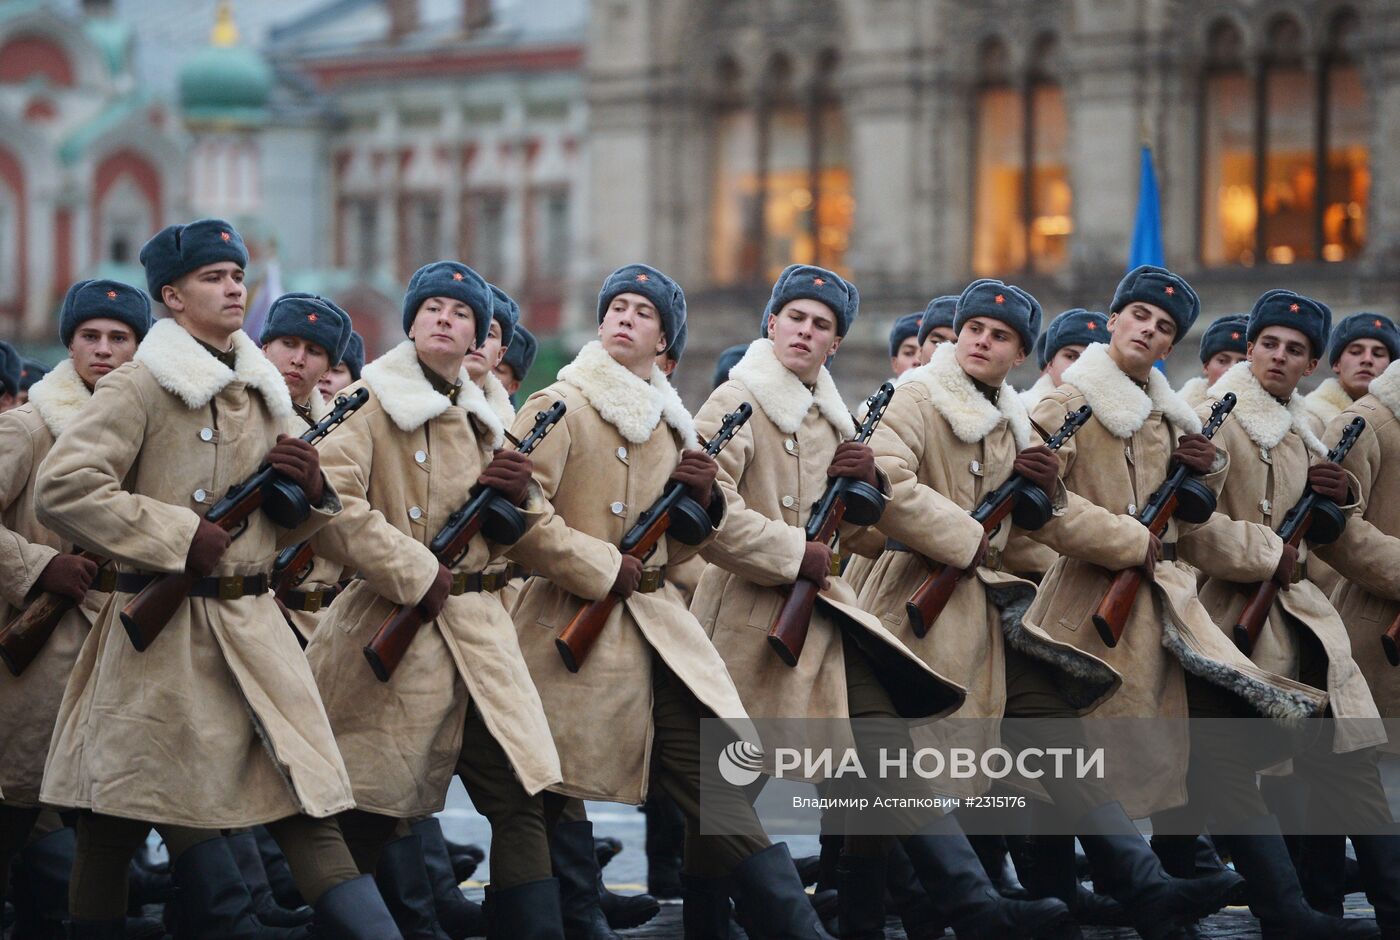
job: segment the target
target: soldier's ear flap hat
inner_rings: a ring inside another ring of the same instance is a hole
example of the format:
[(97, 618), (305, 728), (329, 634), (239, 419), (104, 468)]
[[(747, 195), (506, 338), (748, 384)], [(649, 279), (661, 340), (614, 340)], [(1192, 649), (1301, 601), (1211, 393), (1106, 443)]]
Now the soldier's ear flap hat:
[(890, 357), (897, 355), (900, 346), (906, 339), (917, 338), (923, 313), (910, 313), (896, 319), (890, 331), (889, 340)]
[(761, 336), (767, 337), (770, 316), (779, 312), (789, 302), (799, 299), (809, 299), (822, 302), (832, 310), (837, 319), (837, 335), (844, 338), (859, 312), (859, 292), (854, 285), (833, 272), (817, 266), (794, 264), (784, 269), (775, 282), (770, 298), (764, 310), (761, 325)]
[(205, 265), (229, 261), (245, 269), (249, 259), (243, 239), (236, 229), (224, 219), (206, 218), (183, 225), (171, 225), (161, 230), (142, 247), (138, 257), (146, 272), (149, 294), (156, 300), (160, 300), (164, 286)]
[(503, 361), (510, 367), (517, 381), (523, 382), (533, 365), (538, 351), (538, 340), (523, 324), (517, 324), (512, 342), (507, 350)]
[(1061, 313), (1047, 325), (1037, 340), (1037, 353), (1042, 371), (1062, 348), (1073, 345), (1087, 346), (1092, 343), (1104, 343), (1108, 341), (1107, 318), (1103, 313), (1078, 308), (1072, 308)]
[(37, 360), (26, 359), (22, 360), (19, 382), (20, 391), (26, 391), (34, 384), (44, 377), (50, 370)]
[(341, 360), (347, 367), (353, 380), (357, 382), (360, 378), (365, 359), (365, 350), (362, 336), (358, 332), (352, 331)]
[(403, 303), (403, 330), (408, 335), (421, 304), (433, 297), (444, 297), (459, 301), (469, 306), (474, 313), (475, 327), (474, 347), (484, 345), (494, 313), (494, 298), (489, 285), (479, 274), (466, 265), (456, 261), (445, 260), (430, 263), (420, 268), (411, 276)]
[(518, 327), (520, 316), (520, 309), (518, 303), (503, 290), (495, 285), (489, 284), (493, 299), (492, 314), (495, 321), (499, 323), (501, 328), (501, 348), (508, 350), (513, 342)]
[(658, 312), (668, 349), (677, 341), (687, 317), (685, 296), (679, 284), (663, 272), (646, 264), (634, 263), (620, 267), (605, 278), (598, 297), (597, 310), (598, 323), (602, 323), (612, 301), (621, 294), (632, 293), (646, 298)]
[(717, 358), (712, 378), (712, 390), (718, 387), (728, 380), (730, 370), (743, 358), (749, 347), (748, 343), (739, 343), (726, 348)]
[(1400, 358), (1400, 330), (1390, 318), (1380, 314), (1365, 312), (1351, 315), (1340, 321), (1332, 337), (1329, 358), (1329, 364), (1334, 367), (1349, 344), (1361, 339), (1373, 339), (1383, 344), (1389, 352), (1392, 361)]
[(1232, 315), (1217, 319), (1206, 328), (1201, 342), (1200, 357), (1202, 364), (1208, 363), (1219, 352), (1236, 352), (1244, 356), (1247, 350), (1249, 321), (1249, 315)]
[(1117, 313), (1133, 302), (1149, 303), (1166, 311), (1177, 324), (1176, 342), (1180, 340), (1190, 329), (1199, 315), (1200, 305), (1198, 296), (1186, 280), (1162, 267), (1151, 265), (1140, 265), (1128, 273), (1120, 282), (1115, 292), (1109, 313)]
[(280, 336), (296, 336), (321, 346), (327, 353), (332, 367), (342, 361), (353, 331), (349, 315), (333, 301), (315, 294), (303, 292), (292, 292), (280, 295), (270, 307), (259, 341), (263, 346)]
[(1320, 358), (1326, 350), (1331, 328), (1332, 311), (1326, 304), (1285, 289), (1275, 289), (1266, 292), (1256, 301), (1249, 316), (1246, 338), (1252, 343), (1267, 326), (1281, 326), (1291, 328), (1303, 333), (1309, 339), (1313, 357)]
[(115, 280), (90, 279), (75, 282), (66, 293), (59, 311), (59, 339), (65, 347), (70, 345), (78, 328), (83, 322), (94, 319), (113, 319), (131, 328), (138, 342), (142, 340), (152, 325), (151, 301), (145, 292)]
[(942, 295), (930, 301), (921, 319), (918, 335), (918, 340), (921, 347), (935, 329), (941, 327), (954, 328), (958, 295)]
[(1022, 340), (1023, 350), (1028, 354), (1033, 351), (1043, 314), (1039, 303), (1029, 292), (995, 279), (985, 278), (974, 281), (967, 286), (957, 300), (954, 329), (959, 332), (967, 321), (976, 317), (985, 317), (999, 320), (1016, 330)]

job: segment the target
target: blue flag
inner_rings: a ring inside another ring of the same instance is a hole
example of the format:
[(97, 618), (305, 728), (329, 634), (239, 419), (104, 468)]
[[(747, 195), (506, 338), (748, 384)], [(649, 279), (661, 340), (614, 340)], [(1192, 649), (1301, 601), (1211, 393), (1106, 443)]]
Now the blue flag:
[(1150, 146), (1143, 145), (1141, 149), (1141, 163), (1139, 196), (1135, 224), (1128, 261), (1128, 271), (1142, 264), (1165, 266), (1165, 262), (1161, 226), (1160, 201)]

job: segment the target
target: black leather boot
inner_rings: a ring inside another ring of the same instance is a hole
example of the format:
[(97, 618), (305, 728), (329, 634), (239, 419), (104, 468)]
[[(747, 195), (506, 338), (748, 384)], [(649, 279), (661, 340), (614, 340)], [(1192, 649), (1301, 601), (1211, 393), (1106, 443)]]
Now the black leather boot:
[(227, 842), (223, 837), (214, 837), (189, 848), (173, 862), (171, 869), (177, 893), (175, 901), (166, 908), (176, 907), (177, 936), (192, 938), (217, 938), (221, 940), (303, 940), (309, 936), (309, 927), (274, 927), (263, 924), (254, 916), (252, 898)]
[(903, 844), (922, 885), (934, 906), (950, 923), (959, 940), (995, 940), (1052, 930), (1059, 931), (1073, 923), (1068, 907), (1059, 899), (1019, 900), (1003, 898), (993, 886), (976, 854), (953, 816), (946, 814), (905, 839)]
[(444, 838), (448, 856), (451, 862), (454, 877), (459, 885), (470, 877), (485, 859), (486, 851), (474, 843), (457, 843)]
[(125, 918), (108, 921), (69, 921), (67, 927), (67, 936), (73, 940), (123, 940), (125, 931)]
[(932, 940), (944, 936), (946, 929), (946, 921), (934, 907), (924, 890), (902, 845), (896, 841), (886, 856), (886, 887), (889, 911), (898, 916), (909, 940)]
[(277, 903), (285, 909), (296, 909), (306, 905), (290, 873), (290, 868), (280, 847), (263, 825), (253, 829), (263, 861), (265, 872)]
[(660, 905), (656, 898), (649, 894), (627, 895), (620, 895), (610, 891), (603, 882), (600, 874), (598, 887), (599, 905), (610, 927), (616, 930), (630, 929), (643, 925), (656, 917), (660, 910)]
[(1126, 911), (1112, 898), (1098, 893), (1080, 881), (1077, 873), (1073, 836), (1041, 834), (1028, 838), (1021, 864), (1024, 869), (1022, 879), (1031, 897), (1053, 897), (1062, 900), (1070, 909), (1076, 923), (1083, 926), (1129, 926), (1130, 922)]
[[(1193, 878), (1174, 878), (1167, 872), (1149, 844), (1119, 804), (1115, 802), (1097, 807), (1084, 815), (1079, 822), (1080, 840), (1094, 868), (1096, 883), (1104, 886), (1109, 894), (1125, 908), (1135, 928), (1147, 940), (1169, 936), (1174, 931), (1186, 927), (1224, 907), (1241, 882), (1239, 875), (1224, 871)], [(1193, 838), (1187, 845), (1194, 856)]]
[(968, 835), (968, 839), (993, 884), (1004, 897), (1023, 899), (1030, 897), (1029, 893), (1020, 881), (1007, 849), (1005, 839), (999, 835), (985, 834), (981, 835)]
[(387, 907), (405, 940), (450, 940), (438, 923), (432, 888), (424, 865), (422, 841), (418, 835), (414, 834), (389, 842), (381, 852), (376, 871), (376, 880)]
[(590, 820), (557, 822), (550, 837), (550, 852), (553, 869), (559, 884), (561, 909), (565, 935), (568, 940), (620, 940), (610, 927), (600, 905), (599, 888), (601, 883)]
[(293, 910), (284, 908), (277, 904), (268, 880), (255, 836), (252, 831), (244, 831), (226, 837), (236, 863), (252, 898), (254, 915), (262, 923), (269, 926), (294, 927), (310, 923), (314, 915), (309, 907), (303, 906)]
[(675, 898), (682, 897), (681, 866), (684, 837), (684, 818), (672, 799), (658, 788), (653, 786), (643, 807), (645, 818), (645, 849), (647, 861), (647, 892), (655, 898)]
[(1342, 917), (1346, 890), (1346, 836), (1337, 834), (1301, 835), (1298, 840), (1298, 852), (1294, 860), (1298, 878), (1309, 906), (1323, 913), (1338, 917)]
[(439, 820), (434, 816), (413, 822), (410, 830), (421, 839), (423, 863), (431, 886), (438, 922), (451, 940), (463, 940), (468, 937), (485, 935), (485, 922), (481, 907), (463, 895), (450, 854), (450, 846), (443, 834)]
[(736, 866), (733, 877), (744, 924), (753, 925), (752, 933), (757, 933), (767, 940), (835, 940), (824, 928), (801, 883), (785, 843), (778, 843), (756, 853)]
[[(64, 924), (68, 917), (68, 888), (75, 851), (75, 834), (73, 829), (64, 827), (45, 834), (31, 841), (15, 857), (11, 865), (15, 920), (11, 935), (17, 940), (55, 940), (65, 935)], [(7, 887), (0, 883), (0, 895)]]
[(885, 933), (885, 897), (886, 865), (884, 859), (863, 858), (843, 854), (839, 860), (837, 870), (839, 899), (836, 934), (843, 940), (883, 940)]
[[(550, 878), (528, 883), (501, 890), (491, 890), (489, 896), (489, 924), (487, 937), (491, 940), (564, 940), (560, 902), (561, 889), (557, 879)], [(590, 840), (589, 849), (591, 855), (592, 848)]]
[(731, 902), (732, 881), (728, 878), (705, 879), (682, 874), (680, 877), (683, 903), (682, 914), (684, 940), (729, 940), (732, 931)]
[(842, 853), (842, 848), (844, 844), (844, 835), (836, 834), (821, 834), (819, 838), (820, 850), (818, 868), (818, 876), (815, 886), (817, 892), (836, 890), (838, 881), (837, 874), (837, 866)]
[(316, 917), (317, 935), (338, 940), (401, 940), (401, 935), (371, 876), (362, 875), (337, 885), (324, 892), (313, 906)]
[(1277, 819), (1269, 814), (1234, 826), (1239, 832), (1217, 838), (1229, 847), (1235, 867), (1246, 878), (1248, 903), (1251, 911), (1260, 921), (1262, 936), (1267, 940), (1335, 940), (1339, 938), (1372, 938), (1380, 936), (1375, 923), (1368, 919), (1342, 919), (1313, 910), (1306, 902)]
[(1367, 897), (1374, 909), (1377, 923), (1385, 940), (1400, 940), (1400, 832), (1352, 836), (1352, 841)]

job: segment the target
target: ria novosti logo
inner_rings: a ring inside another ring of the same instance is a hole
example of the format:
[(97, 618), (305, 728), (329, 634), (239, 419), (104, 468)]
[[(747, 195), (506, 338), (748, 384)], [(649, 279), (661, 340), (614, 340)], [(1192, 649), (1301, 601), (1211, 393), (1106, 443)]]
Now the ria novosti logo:
[(763, 752), (759, 746), (746, 741), (735, 741), (726, 746), (720, 753), (717, 760), (719, 772), (724, 780), (732, 786), (745, 787), (755, 782), (761, 776)]

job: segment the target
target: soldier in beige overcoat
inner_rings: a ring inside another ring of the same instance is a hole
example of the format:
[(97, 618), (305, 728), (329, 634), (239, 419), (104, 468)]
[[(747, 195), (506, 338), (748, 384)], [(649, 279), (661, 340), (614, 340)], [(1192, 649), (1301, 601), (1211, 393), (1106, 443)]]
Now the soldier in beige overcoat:
[[(503, 448), (505, 427), (463, 367), (466, 354), (490, 328), (493, 298), (485, 280), (462, 263), (440, 260), (416, 271), (402, 305), (406, 340), (364, 368), (360, 384), (371, 398), (322, 448), (326, 475), (342, 496), (343, 514), (312, 540), (317, 554), (359, 572), (319, 627), (306, 651), (354, 788), (356, 808), (340, 818), (360, 871), (378, 872), (402, 930), (414, 936), (431, 935), (438, 919), (426, 881), (420, 835), (392, 838), (409, 821), (442, 809), (453, 772), (461, 777), (475, 803), (492, 824), (493, 895), (500, 936), (553, 936), (559, 931), (558, 890), (550, 872), (541, 789), (559, 782), (559, 767), (543, 712), (519, 649), (511, 619), (494, 594), (482, 590), (482, 570), (504, 547), (475, 537), (462, 559), (449, 569), (427, 546), (478, 485), (496, 487), (520, 508), (527, 525), (539, 520), (540, 492), (529, 484), (529, 459)], [(396, 606), (416, 606), (425, 618), (388, 682), (375, 677), (361, 651)]]
[[(340, 511), (340, 500), (321, 472), (315, 447), (282, 433), (293, 409), (282, 377), (241, 330), (246, 297), (242, 277), (248, 254), (234, 228), (220, 219), (163, 229), (141, 249), (148, 282), (172, 316), (153, 325), (134, 361), (101, 378), (90, 402), (58, 440), (39, 470), (35, 509), (40, 523), (114, 561), (116, 588), (81, 650), (67, 685), (45, 771), (41, 799), (55, 806), (79, 809), (77, 854), (83, 877), (74, 881), (69, 898), (77, 936), (108, 936), (125, 913), (127, 860), (153, 824), (168, 838), (168, 826), (244, 827), (264, 823), (283, 847), (301, 892), (327, 930), (352, 938), (395, 936), (393, 922), (369, 879), (360, 879), (332, 815), (354, 805), (350, 784), (309, 668), (267, 588), (267, 573), (279, 546), (306, 538)], [(281, 529), (264, 513), (253, 513), (237, 538), (202, 517), (225, 491), (265, 463), (303, 490), (311, 511), (297, 529)], [(155, 576), (182, 572), (194, 578), (191, 594), (144, 652), (137, 652), (122, 629), (119, 611)], [(231, 857), (206, 855), (195, 845), (175, 859), (175, 878), (189, 891), (215, 883), (223, 873), (205, 871)]]
[[(1338, 465), (1325, 462), (1326, 449), (1310, 428), (1303, 398), (1294, 391), (1299, 380), (1314, 369), (1327, 341), (1330, 312), (1325, 305), (1287, 290), (1272, 290), (1258, 300), (1246, 326), (1249, 360), (1235, 365), (1212, 386), (1200, 414), (1227, 392), (1238, 396), (1231, 418), (1214, 439), (1231, 456), (1217, 511), (1208, 522), (1181, 537), (1206, 580), (1200, 594), (1202, 603), (1227, 636), (1262, 582), (1273, 581), (1281, 588), (1251, 649), (1251, 659), (1261, 667), (1328, 691), (1330, 721), (1293, 760), (1292, 776), (1269, 776), (1265, 795), (1272, 805), (1288, 805), (1293, 789), (1308, 806), (1299, 874), (1311, 883), (1307, 900), (1327, 913), (1341, 915), (1341, 893), (1321, 904), (1332, 876), (1316, 877), (1326, 868), (1343, 868), (1342, 838), (1316, 834), (1352, 832), (1381, 927), (1396, 928), (1396, 909), (1386, 910), (1383, 901), (1397, 899), (1396, 871), (1382, 872), (1370, 839), (1393, 822), (1376, 765), (1375, 746), (1385, 742), (1385, 733), (1369, 688), (1352, 658), (1351, 644), (1342, 620), (1306, 572), (1314, 561), (1305, 539), (1298, 550), (1282, 542), (1276, 531), (1308, 487), (1352, 513), (1347, 492), (1356, 488)], [(1204, 821), (1195, 820), (1175, 828), (1197, 829)], [(1193, 853), (1183, 845), (1183, 859)]]
[[(552, 385), (528, 399), (515, 426), (518, 434), (530, 414), (561, 400), (569, 407), (563, 424), (534, 452), (535, 475), (549, 503), (545, 520), (522, 539), (511, 554), (534, 571), (513, 611), (520, 641), (546, 709), (562, 765), (564, 782), (553, 789), (567, 797), (642, 803), (652, 780), (673, 797), (687, 818), (685, 872), (709, 880), (727, 897), (729, 878), (745, 893), (760, 932), (803, 938), (825, 938), (783, 844), (771, 846), (743, 792), (722, 783), (706, 791), (706, 818), (721, 821), (722, 835), (702, 835), (699, 828), (701, 764), (718, 756), (701, 754), (701, 720), (718, 718), (730, 733), (752, 741), (753, 731), (725, 664), (667, 576), (668, 568), (699, 550), (666, 536), (644, 564), (618, 549), (624, 535), (674, 478), (718, 526), (724, 522), (725, 500), (714, 484), (715, 462), (698, 448), (693, 420), (653, 359), (678, 335), (685, 318), (684, 294), (671, 278), (649, 266), (632, 263), (606, 278), (598, 302), (599, 339), (586, 345)], [(574, 674), (563, 665), (555, 638), (585, 604), (611, 594), (619, 598), (588, 658)], [(687, 917), (693, 921), (700, 911), (692, 902)]]
[(1207, 390), (1233, 366), (1244, 359), (1247, 343), (1244, 336), (1249, 318), (1245, 315), (1232, 315), (1219, 318), (1210, 323), (1204, 332), (1200, 346), (1199, 354), (1202, 365), (1202, 374), (1189, 380), (1178, 390), (1178, 394), (1194, 409), (1208, 399)]
[(67, 292), (60, 312), (59, 333), (70, 355), (30, 388), (29, 402), (0, 415), (0, 586), (0, 626), (19, 616), (40, 595), (49, 591), (74, 602), (28, 667), (17, 677), (0, 671), (0, 885), (7, 885), (8, 863), (25, 844), (39, 813), (43, 770), (66, 682), (82, 645), (112, 587), (112, 575), (105, 571), (99, 578), (96, 563), (73, 555), (74, 548), (38, 523), (34, 510), (35, 482), (39, 468), (60, 433), (70, 426), (92, 398), (92, 386), (104, 375), (130, 361), (151, 325), (150, 302), (143, 292), (116, 281), (98, 280), (77, 282)]

